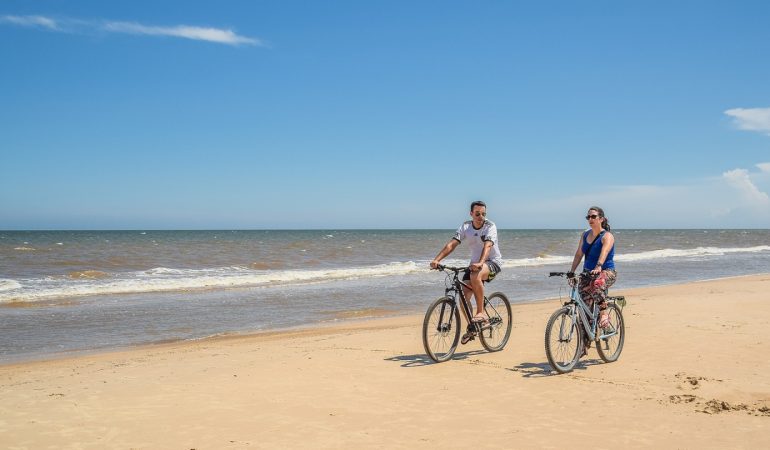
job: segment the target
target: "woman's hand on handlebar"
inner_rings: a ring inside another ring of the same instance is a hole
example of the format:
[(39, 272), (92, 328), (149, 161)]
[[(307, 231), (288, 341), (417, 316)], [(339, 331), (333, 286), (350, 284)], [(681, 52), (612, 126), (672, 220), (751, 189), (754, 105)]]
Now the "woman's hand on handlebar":
[(575, 286), (577, 279), (573, 270), (571, 270), (567, 272), (567, 276), (568, 284), (571, 286)]

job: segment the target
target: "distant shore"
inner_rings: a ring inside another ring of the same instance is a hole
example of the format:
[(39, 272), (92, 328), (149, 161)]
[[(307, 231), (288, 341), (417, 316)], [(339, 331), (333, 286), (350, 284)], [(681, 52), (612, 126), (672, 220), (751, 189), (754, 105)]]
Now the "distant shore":
[(347, 447), (559, 447), (569, 443), (569, 447), (758, 448), (770, 446), (770, 350), (770, 307), (766, 294), (770, 289), (770, 273), (675, 285), (615, 291), (626, 296), (627, 340), (619, 362), (603, 364), (593, 349), (571, 375), (552, 375), (543, 351), (544, 322), (560, 303), (556, 300), (514, 305), (514, 330), (508, 346), (499, 353), (488, 353), (475, 341), (459, 348), (453, 361), (433, 365), (424, 354), (420, 338), (421, 316), (392, 317), (298, 330), (140, 347), (122, 351), (0, 366), (0, 447), (152, 448)]

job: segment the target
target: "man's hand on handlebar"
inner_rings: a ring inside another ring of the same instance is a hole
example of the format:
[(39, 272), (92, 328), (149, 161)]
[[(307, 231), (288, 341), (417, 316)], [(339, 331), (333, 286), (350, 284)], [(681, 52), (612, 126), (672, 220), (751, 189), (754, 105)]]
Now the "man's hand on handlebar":
[(434, 259), (430, 263), (431, 270), (432, 269), (438, 270), (439, 265), (440, 265), (439, 261), (438, 261)]
[(469, 269), (470, 267), (471, 272), (477, 272), (481, 270), (483, 265), (483, 263), (481, 262), (476, 263), (470, 264)]

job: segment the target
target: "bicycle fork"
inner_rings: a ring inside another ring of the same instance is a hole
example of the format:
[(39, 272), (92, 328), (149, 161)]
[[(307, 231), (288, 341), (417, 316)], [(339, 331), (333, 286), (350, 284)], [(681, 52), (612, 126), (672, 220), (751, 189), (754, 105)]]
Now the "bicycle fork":
[[(437, 331), (440, 333), (447, 333), (451, 330), (452, 326), (452, 322), (454, 315), (454, 307), (447, 308), (447, 304), (442, 302), (441, 306), (438, 324), (437, 325)], [(445, 318), (448, 313), (448, 320), (445, 322)]]
[(561, 321), (559, 325), (559, 342), (570, 342), (573, 338), (573, 334), (577, 329), (578, 318), (574, 308), (571, 308), (571, 311), (569, 315), (561, 315)]

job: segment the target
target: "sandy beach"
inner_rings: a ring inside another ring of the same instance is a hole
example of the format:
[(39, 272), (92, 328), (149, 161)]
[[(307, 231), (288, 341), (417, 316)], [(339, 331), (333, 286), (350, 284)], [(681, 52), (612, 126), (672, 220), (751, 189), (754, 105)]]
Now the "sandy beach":
[(502, 352), (487, 353), (476, 340), (459, 348), (454, 360), (436, 365), (425, 356), (420, 337), (421, 315), (343, 323), (339, 326), (151, 346), (115, 352), (0, 366), (0, 448), (165, 448), (188, 449), (243, 448), (437, 448), (564, 448), (656, 447), (661, 448), (770, 448), (770, 274), (668, 286), (613, 291), (627, 297), (625, 348), (618, 362), (603, 364), (593, 348), (571, 375), (552, 374), (543, 350), (543, 332), (548, 317), (560, 304), (558, 300), (513, 305), (514, 327), (511, 340)]

